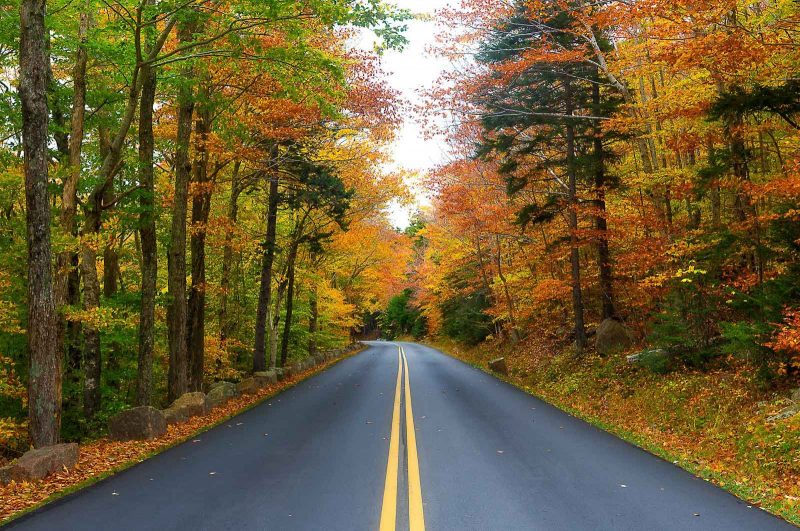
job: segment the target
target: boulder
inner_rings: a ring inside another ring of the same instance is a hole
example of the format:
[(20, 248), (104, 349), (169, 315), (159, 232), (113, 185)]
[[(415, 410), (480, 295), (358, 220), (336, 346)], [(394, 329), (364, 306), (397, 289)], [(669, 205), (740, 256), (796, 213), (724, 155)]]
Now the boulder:
[(109, 431), (112, 439), (123, 441), (128, 440), (139, 440), (156, 438), (162, 435), (166, 432), (167, 423), (164, 414), (159, 410), (149, 406), (142, 406), (123, 411), (109, 419)]
[(785, 408), (775, 415), (771, 416), (766, 419), (769, 422), (775, 422), (787, 419), (795, 416), (796, 415), (800, 414), (800, 404), (795, 403)]
[(790, 396), (790, 399), (795, 402), (799, 402), (800, 404), (800, 388), (798, 388), (793, 390)]
[(240, 381), (236, 386), (236, 390), (238, 394), (253, 394), (257, 392), (260, 388), (257, 380), (253, 377)]
[(278, 383), (278, 379), (276, 371), (264, 371), (254, 373), (253, 377), (256, 381), (257, 385), (262, 388), (271, 385)]
[(179, 422), (183, 422), (194, 416), (205, 415), (208, 410), (206, 395), (201, 392), (190, 392), (183, 395), (177, 399), (163, 412), (168, 425)]
[(606, 355), (622, 351), (633, 346), (635, 338), (630, 329), (625, 325), (619, 321), (610, 318), (602, 321), (597, 329), (596, 336), (596, 349), (599, 354)]
[(508, 368), (505, 359), (502, 357), (489, 361), (488, 365), (490, 369), (494, 372), (504, 375), (508, 375)]
[(285, 366), (287, 367), (277, 368), (276, 373), (278, 381), (282, 381), (288, 379), (293, 375), (292, 370), (292, 366)]
[(78, 445), (74, 443), (64, 443), (30, 450), (14, 462), (0, 469), (0, 484), (6, 484), (12, 481), (28, 481), (42, 479), (51, 474), (60, 471), (65, 468), (70, 469), (75, 465), (78, 459)]
[(220, 381), (212, 385), (206, 397), (207, 407), (210, 409), (226, 403), (231, 399), (237, 396), (237, 386), (233, 383), (225, 381)]

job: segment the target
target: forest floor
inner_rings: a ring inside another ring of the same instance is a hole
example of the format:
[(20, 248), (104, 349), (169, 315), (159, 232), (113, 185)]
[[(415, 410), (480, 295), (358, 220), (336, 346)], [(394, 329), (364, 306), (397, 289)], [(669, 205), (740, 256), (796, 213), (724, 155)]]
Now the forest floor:
[(707, 371), (681, 370), (664, 375), (656, 374), (645, 368), (628, 364), (624, 355), (603, 358), (591, 353), (579, 360), (568, 354), (551, 354), (559, 349), (541, 338), (531, 337), (515, 345), (483, 344), (473, 348), (442, 339), (428, 343), (449, 355), (488, 371), (487, 361), (504, 355), (509, 368), (509, 376), (504, 379), (525, 391), (671, 462), (796, 525), (800, 525), (800, 415), (773, 423), (765, 420), (787, 404), (788, 389), (764, 391), (754, 384), (751, 370), (731, 360), (726, 368)]
[(0, 486), (0, 526), (38, 507), (81, 489), (143, 461), (174, 446), (195, 438), (199, 434), (221, 424), (283, 391), (343, 360), (362, 352), (362, 348), (347, 353), (340, 357), (298, 374), (276, 384), (261, 389), (255, 393), (234, 398), (203, 416), (192, 417), (186, 422), (168, 426), (166, 434), (158, 438), (145, 441), (115, 441), (105, 438), (80, 445), (78, 462), (73, 469), (54, 474), (43, 480), (18, 483), (13, 482), (5, 486)]

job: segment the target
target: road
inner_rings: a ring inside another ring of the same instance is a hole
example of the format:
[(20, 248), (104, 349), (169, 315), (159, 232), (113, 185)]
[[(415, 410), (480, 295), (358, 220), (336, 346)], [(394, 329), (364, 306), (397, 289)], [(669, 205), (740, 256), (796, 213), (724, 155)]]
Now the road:
[(338, 364), (191, 441), (167, 451), (128, 470), (11, 523), (15, 530), (359, 530), (627, 530), (779, 530), (793, 527), (668, 463), (566, 414), (489, 375), (427, 347), (409, 343), (372, 342), (367, 350)]

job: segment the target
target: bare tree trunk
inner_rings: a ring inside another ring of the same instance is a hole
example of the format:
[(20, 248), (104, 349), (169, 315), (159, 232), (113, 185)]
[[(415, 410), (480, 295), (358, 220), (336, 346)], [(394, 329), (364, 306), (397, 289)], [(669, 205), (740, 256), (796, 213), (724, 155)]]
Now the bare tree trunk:
[[(86, 73), (88, 57), (86, 46), (89, 22), (89, 7), (87, 2), (80, 16), (79, 31), (79, 44), (76, 51), (75, 62), (72, 74), (73, 80), (73, 95), (70, 133), (68, 143), (68, 169), (62, 191), (59, 221), (60, 227), (64, 234), (72, 238), (77, 238), (77, 229), (75, 221), (77, 213), (77, 188), (81, 172), (81, 159), (85, 119)], [(56, 262), (55, 294), (57, 309), (61, 309), (64, 305), (77, 306), (80, 302), (80, 283), (78, 254), (73, 250), (66, 250), (58, 254)], [(66, 351), (68, 377), (76, 382), (80, 379), (81, 353), (79, 345), (80, 324), (59, 316), (59, 347)]]
[[(205, 102), (199, 110), (195, 128), (196, 158), (193, 171), (191, 242), (191, 271), (192, 279), (187, 308), (187, 345), (189, 360), (189, 391), (202, 391), (204, 366), (205, 314), (205, 287), (206, 279), (205, 246), (206, 229), (211, 205), (211, 184), (208, 173), (209, 156), (206, 148), (206, 144), (211, 127), (211, 109)], [(207, 100), (207, 92), (201, 99)]]
[(291, 330), (295, 281), (295, 264), (298, 244), (294, 244), (288, 262), (287, 267), (288, 271), (287, 286), (286, 315), (285, 314), (284, 329), (281, 343), (280, 366), (285, 366), (288, 355), (288, 349)]
[(139, 183), (142, 189), (139, 198), (140, 213), (139, 218), (139, 231), (141, 243), (141, 296), (137, 375), (136, 402), (138, 406), (146, 406), (151, 404), (155, 311), (155, 303), (157, 276), (157, 247), (154, 202), (155, 193), (154, 182), (154, 154), (153, 111), (157, 82), (156, 71), (148, 65), (142, 69), (142, 89), (139, 124)]
[[(614, 301), (612, 269), (608, 237), (608, 229), (606, 216), (605, 187), (606, 183), (605, 176), (605, 165), (601, 123), (597, 119), (594, 123), (594, 135), (593, 144), (595, 163), (594, 173), (595, 181), (595, 204), (597, 211), (595, 218), (595, 226), (598, 233), (597, 246), (599, 280), (602, 299), (602, 319), (617, 317)], [(592, 96), (595, 109), (595, 115), (599, 117), (601, 110), (600, 87), (599, 80), (592, 85)]]
[[(94, 311), (99, 307), (100, 299), (100, 286), (97, 270), (97, 253), (96, 248), (101, 222), (102, 205), (104, 190), (100, 188), (93, 191), (89, 198), (86, 208), (86, 216), (81, 236), (81, 260), (80, 264), (84, 287), (83, 296), (83, 308), (88, 314)], [(87, 418), (93, 418), (100, 408), (101, 404), (101, 378), (102, 368), (100, 334), (99, 329), (88, 322), (84, 327), (84, 384), (83, 388), (84, 396), (84, 413)]]
[(49, 58), (46, 51), (45, 0), (22, 0), (20, 10), (20, 73), (19, 92), (22, 105), (25, 187), (27, 212), (26, 216), (28, 259), (28, 312), (27, 319), (29, 362), (28, 406), (31, 438), (36, 448), (57, 443), (59, 439), (61, 410), (61, 361), (57, 345), (57, 320), (51, 266), (50, 210), (48, 188), (48, 115), (47, 90)]
[[(263, 248), (263, 257), (258, 304), (256, 318), (253, 366), (254, 372), (266, 370), (266, 331), (271, 305), (271, 288), (276, 242), (277, 214), (279, 199), (279, 192), (278, 188), (279, 180), (277, 173), (270, 176), (269, 197), (266, 236)], [(271, 327), (272, 319), (269, 319)]]
[[(577, 197), (577, 173), (575, 165), (575, 135), (574, 126), (571, 120), (567, 119), (565, 123), (566, 135), (566, 153), (569, 184), (568, 198), (569, 202), (569, 214), (570, 246), (571, 244), (570, 258), (572, 282), (572, 293), (575, 333), (575, 339), (576, 355), (582, 355), (587, 342), (584, 321), (584, 310), (582, 298), (581, 285), (580, 258), (577, 237), (578, 222), (577, 215), (578, 202)], [(566, 115), (572, 115), (574, 111), (571, 82), (567, 79), (565, 83), (566, 101)]]
[(228, 210), (228, 217), (225, 238), (220, 286), (221, 295), (219, 312), (218, 316), (220, 340), (224, 342), (231, 332), (231, 323), (228, 317), (228, 310), (229, 292), (231, 284), (230, 279), (233, 260), (233, 249), (232, 245), (233, 233), (233, 226), (236, 224), (238, 215), (238, 198), (242, 190), (241, 184), (239, 181), (240, 161), (236, 161), (234, 165), (231, 186), (231, 193)]
[[(175, 173), (171, 231), (168, 253), (168, 291), (170, 299), (168, 309), (169, 362), (168, 379), (168, 400), (172, 401), (187, 392), (188, 386), (187, 317), (186, 284), (186, 228), (188, 204), (188, 195), (191, 166), (189, 154), (194, 106), (194, 95), (189, 80), (193, 78), (193, 67), (186, 66), (180, 71), (183, 79), (178, 94), (177, 133), (175, 155)], [(179, 41), (184, 44), (193, 41), (194, 24), (186, 23), (181, 26), (179, 33)]]
[(509, 290), (506, 278), (503, 273), (502, 266), (501, 244), (500, 237), (496, 235), (496, 243), (497, 251), (495, 256), (495, 260), (498, 272), (498, 276), (502, 284), (509, 314), (509, 320), (511, 327), (510, 333), (512, 341), (515, 342), (519, 340), (519, 333), (516, 321), (514, 302)]
[(317, 351), (317, 340), (316, 335), (318, 331), (318, 303), (317, 288), (315, 284), (312, 288), (309, 294), (309, 306), (310, 310), (309, 321), (309, 332), (308, 351), (311, 356), (315, 355)]

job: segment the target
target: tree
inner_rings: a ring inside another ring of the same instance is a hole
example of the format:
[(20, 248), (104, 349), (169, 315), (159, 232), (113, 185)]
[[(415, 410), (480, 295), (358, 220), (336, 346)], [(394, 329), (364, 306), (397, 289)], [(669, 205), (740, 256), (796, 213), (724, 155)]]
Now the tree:
[(28, 277), (28, 320), (29, 382), (28, 400), (31, 437), (35, 446), (40, 447), (55, 444), (59, 439), (61, 404), (61, 363), (56, 340), (56, 318), (51, 266), (50, 210), (48, 188), (48, 114), (47, 95), (49, 58), (47, 52), (45, 19), (46, 5), (45, 0), (23, 0), (20, 9), (20, 98), (22, 103), (23, 143), (25, 158), (25, 188), (27, 215)]

